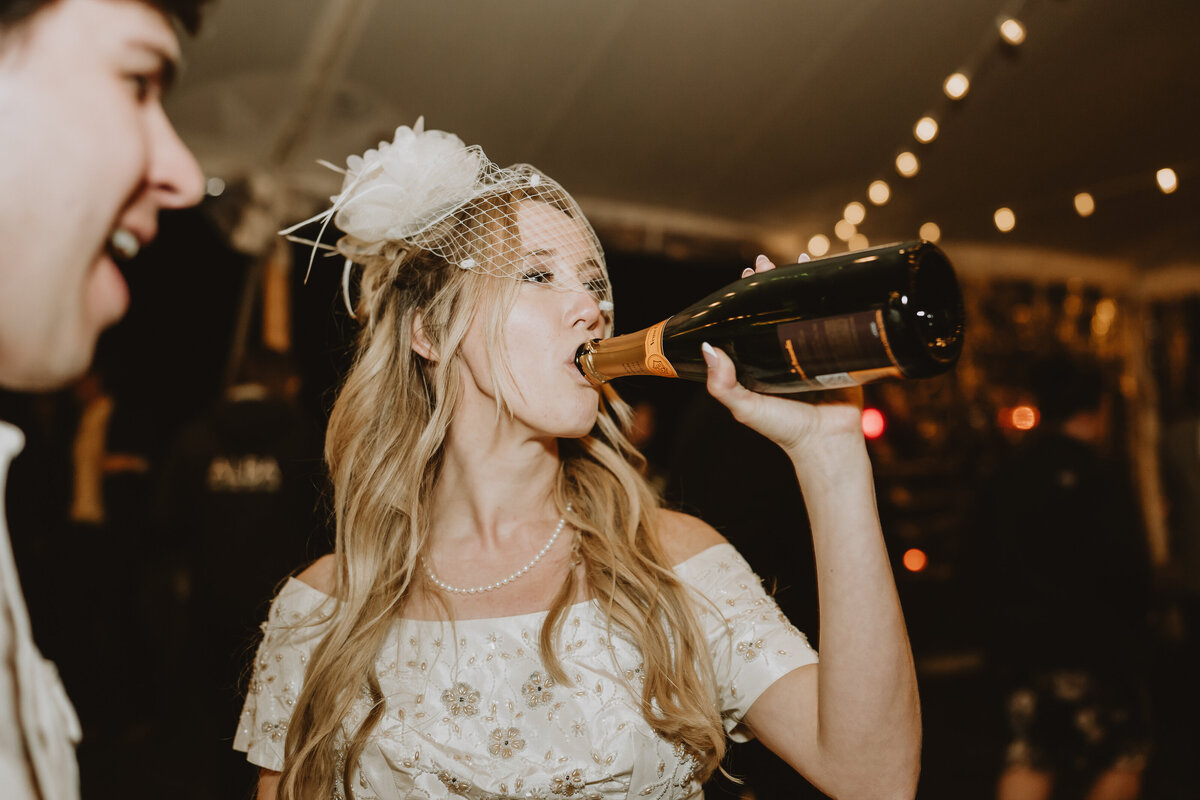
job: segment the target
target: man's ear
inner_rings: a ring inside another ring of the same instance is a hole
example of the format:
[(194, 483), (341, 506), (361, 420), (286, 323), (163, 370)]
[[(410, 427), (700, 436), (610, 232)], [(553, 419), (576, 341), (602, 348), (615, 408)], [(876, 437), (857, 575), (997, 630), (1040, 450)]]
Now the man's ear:
[(438, 356), (425, 332), (423, 324), (423, 312), (419, 308), (414, 313), (412, 319), (412, 350), (427, 360), (434, 363), (438, 362)]

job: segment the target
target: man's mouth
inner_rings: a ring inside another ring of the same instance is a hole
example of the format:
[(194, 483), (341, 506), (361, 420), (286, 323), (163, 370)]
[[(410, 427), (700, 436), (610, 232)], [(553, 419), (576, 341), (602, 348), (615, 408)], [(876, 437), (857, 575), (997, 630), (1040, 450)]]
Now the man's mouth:
[(117, 228), (110, 235), (106, 244), (107, 253), (117, 261), (128, 261), (137, 256), (141, 248), (141, 243), (137, 235), (125, 228)]

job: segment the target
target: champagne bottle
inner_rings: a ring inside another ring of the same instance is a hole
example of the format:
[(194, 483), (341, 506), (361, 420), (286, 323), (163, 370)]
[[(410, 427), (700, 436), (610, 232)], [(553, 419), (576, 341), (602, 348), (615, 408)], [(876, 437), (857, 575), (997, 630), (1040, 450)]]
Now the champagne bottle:
[(703, 341), (725, 351), (735, 363), (739, 381), (750, 390), (766, 393), (789, 393), (858, 385), (891, 378), (921, 378), (941, 374), (955, 365), (963, 344), (964, 313), (960, 291), (950, 262), (936, 245), (922, 240), (873, 248), (785, 266), (738, 280), (655, 325), (638, 332), (583, 344), (576, 354), (576, 365), (588, 380), (597, 385), (617, 377), (648, 374), (705, 381), (708, 373), (700, 350)]

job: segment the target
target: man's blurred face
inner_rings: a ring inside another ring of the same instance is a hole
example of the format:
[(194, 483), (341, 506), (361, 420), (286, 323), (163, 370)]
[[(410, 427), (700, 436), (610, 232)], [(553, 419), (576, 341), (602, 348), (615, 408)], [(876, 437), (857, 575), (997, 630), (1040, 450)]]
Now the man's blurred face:
[(203, 196), (203, 175), (162, 111), (161, 96), (178, 60), (178, 41), (164, 14), (137, 0), (60, 0), (40, 11), (0, 43), (0, 387), (25, 390), (52, 389), (79, 375), (89, 364), (100, 331), (120, 318), (128, 305), (128, 288), (115, 263), (110, 240), (121, 241), (133, 252), (156, 236), (158, 210), (193, 205)]

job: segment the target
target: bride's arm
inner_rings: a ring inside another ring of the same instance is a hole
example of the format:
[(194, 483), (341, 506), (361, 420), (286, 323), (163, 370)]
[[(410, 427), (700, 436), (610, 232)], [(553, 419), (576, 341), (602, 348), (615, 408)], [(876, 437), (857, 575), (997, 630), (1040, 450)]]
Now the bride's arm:
[(264, 768), (260, 770), (257, 791), (257, 800), (276, 800), (280, 773), (275, 771)]
[[(811, 404), (750, 392), (737, 384), (734, 365), (723, 352), (708, 350), (709, 392), (731, 409), (737, 419), (782, 446), (794, 465), (810, 518), (817, 572), (820, 615), (820, 664), (799, 668), (773, 684), (751, 707), (742, 721), (770, 748), (835, 797), (913, 798), (920, 762), (921, 729), (916, 678), (904, 622), (875, 505), (873, 480), (857, 403)], [(761, 256), (755, 271), (773, 268), (768, 260)]]

